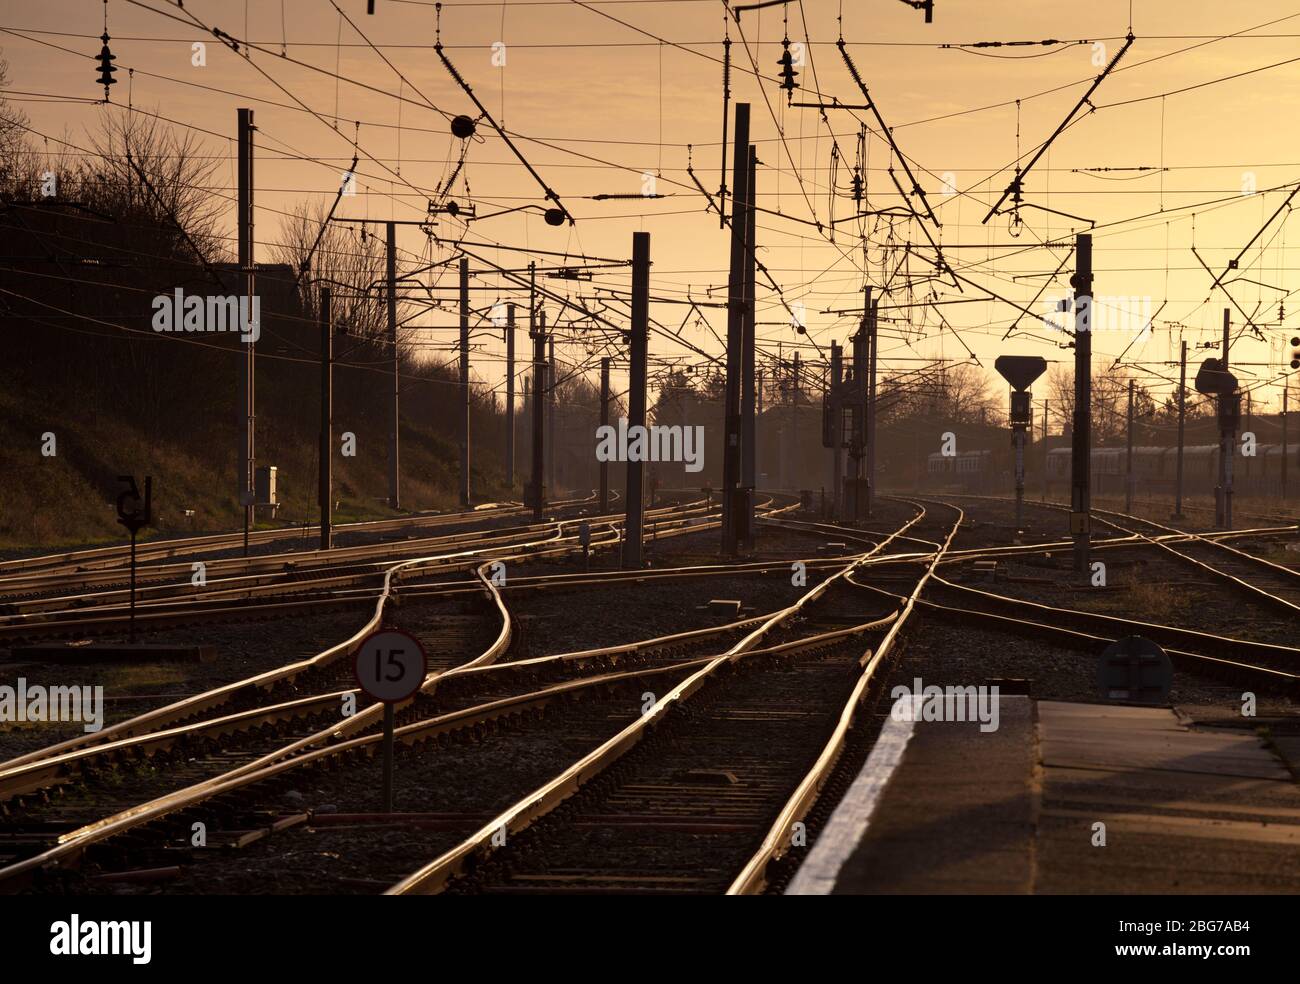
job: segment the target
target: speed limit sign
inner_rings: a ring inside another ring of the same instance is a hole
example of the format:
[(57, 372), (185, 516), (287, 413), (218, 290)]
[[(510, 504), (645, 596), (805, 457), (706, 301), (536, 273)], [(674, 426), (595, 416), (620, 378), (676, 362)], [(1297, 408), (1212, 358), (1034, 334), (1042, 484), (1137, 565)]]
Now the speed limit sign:
[(358, 686), (371, 698), (386, 703), (400, 702), (414, 695), (423, 683), (426, 675), (427, 657), (420, 643), (413, 637), (403, 632), (392, 630), (383, 630), (369, 635), (361, 644), (354, 655), (354, 671)]
[(382, 804), (384, 812), (391, 813), (393, 809), (393, 774), (395, 731), (395, 716), (394, 705), (411, 697), (420, 689), (427, 672), (427, 656), (419, 642), (408, 634), (394, 630), (383, 630), (372, 634), (362, 641), (354, 656), (353, 668), (358, 685), (364, 693), (383, 704), (382, 783)]

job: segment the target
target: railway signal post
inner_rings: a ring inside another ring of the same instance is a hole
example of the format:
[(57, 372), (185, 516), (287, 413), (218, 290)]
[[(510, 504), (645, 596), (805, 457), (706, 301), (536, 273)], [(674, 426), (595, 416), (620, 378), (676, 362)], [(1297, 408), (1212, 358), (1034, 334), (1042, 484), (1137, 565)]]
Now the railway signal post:
[[(1216, 525), (1224, 530), (1230, 526), (1230, 513), (1229, 496), (1231, 448), (1225, 422), (1229, 409), (1226, 402), (1227, 394), (1225, 390), (1219, 389), (1217, 403), (1220, 431), (1220, 451), (1218, 465), (1218, 484), (1216, 488)], [(1222, 372), (1227, 373), (1229, 368), (1230, 328), (1230, 309), (1225, 308), (1223, 315), (1222, 342), (1222, 357), (1220, 361)]]
[(146, 476), (143, 504), (134, 476), (119, 476), (118, 481), (128, 487), (119, 494), (116, 503), (117, 521), (129, 531), (131, 537), (129, 587), (129, 610), (128, 637), (130, 642), (135, 642), (135, 612), (136, 604), (137, 538), (140, 529), (152, 522), (151, 476)]
[(1220, 431), (1219, 464), (1219, 484), (1216, 488), (1216, 525), (1225, 529), (1231, 527), (1231, 493), (1232, 473), (1231, 460), (1240, 404), (1237, 380), (1227, 369), (1226, 361), (1208, 357), (1203, 362), (1195, 380), (1195, 388), (1201, 393), (1215, 396), (1217, 400)]
[(418, 641), (406, 633), (392, 630), (374, 632), (362, 642), (354, 654), (353, 669), (358, 686), (369, 697), (384, 704), (382, 766), (382, 810), (386, 813), (393, 813), (393, 765), (395, 705), (413, 697), (422, 685), (427, 674), (427, 655)]
[(995, 362), (995, 368), (1012, 386), (1010, 417), (1015, 453), (1016, 534), (1018, 539), (1023, 530), (1024, 472), (1025, 468), (1024, 453), (1027, 431), (1032, 422), (1032, 396), (1028, 388), (1046, 369), (1046, 360), (1038, 356), (999, 356)]

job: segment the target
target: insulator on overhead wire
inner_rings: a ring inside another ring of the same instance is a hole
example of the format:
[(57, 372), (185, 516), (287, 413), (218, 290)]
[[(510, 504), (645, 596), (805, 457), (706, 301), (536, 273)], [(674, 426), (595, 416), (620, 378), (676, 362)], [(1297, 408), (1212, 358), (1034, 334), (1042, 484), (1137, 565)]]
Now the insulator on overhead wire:
[(97, 80), (105, 89), (105, 101), (109, 100), (109, 86), (117, 83), (112, 74), (118, 70), (113, 64), (115, 57), (108, 46), (109, 35), (105, 32), (101, 37), (103, 44), (100, 52), (96, 59), (99, 65), (99, 76)]

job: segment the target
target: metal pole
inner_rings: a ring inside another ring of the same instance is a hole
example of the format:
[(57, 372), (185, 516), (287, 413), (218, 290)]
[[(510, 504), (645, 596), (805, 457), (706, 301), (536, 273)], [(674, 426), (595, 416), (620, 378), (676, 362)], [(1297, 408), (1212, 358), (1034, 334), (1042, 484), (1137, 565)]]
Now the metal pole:
[(1025, 467), (1024, 454), (1026, 436), (1025, 427), (1016, 427), (1013, 434), (1015, 461), (1015, 483), (1016, 505), (1015, 528), (1017, 536), (1023, 529), (1024, 471)]
[[(1219, 451), (1216, 478), (1217, 482), (1215, 490), (1215, 523), (1217, 528), (1224, 528), (1224, 500), (1225, 460), (1223, 444), (1223, 430), (1224, 396), (1216, 396), (1216, 404), (1219, 420)], [(1225, 308), (1223, 330), (1221, 346), (1222, 368), (1226, 372), (1228, 368), (1229, 324), (1229, 314)]]
[[(251, 109), (239, 108), (237, 112), (238, 124), (238, 165), (237, 170), (238, 192), (237, 207), (238, 263), (244, 277), (246, 310), (251, 314), (255, 289), (254, 266), (254, 186), (253, 147), (254, 115)], [(238, 459), (240, 498), (244, 506), (243, 555), (249, 555), (249, 533), (254, 520), (255, 422), (255, 346), (251, 339), (247, 342), (243, 369), (239, 376), (240, 424), (240, 447)]]
[(547, 447), (549, 452), (546, 456), (546, 466), (547, 486), (555, 496), (558, 488), (557, 470), (558, 446), (556, 436), (556, 409), (557, 411), (555, 340), (553, 333), (548, 339), (549, 354), (547, 370), (547, 394), (546, 403), (547, 425)]
[(320, 550), (330, 550), (332, 545), (331, 517), (332, 511), (332, 329), (331, 289), (323, 286), (319, 292), (319, 309), (321, 352), (321, 396), (318, 475), (318, 502), (320, 510)]
[(1048, 468), (1049, 462), (1048, 453), (1049, 401), (1045, 400), (1043, 406), (1042, 434), (1043, 452), (1042, 502), (1046, 502), (1049, 494), (1048, 481)]
[(460, 300), (459, 423), (460, 465), (460, 499), (462, 507), (469, 508), (471, 501), (470, 458), (470, 397), (469, 334), (469, 277), (468, 258), (462, 257), (459, 264)]
[(515, 444), (515, 426), (514, 421), (515, 393), (515, 305), (512, 301), (507, 307), (506, 347), (507, 351), (506, 396), (506, 416), (505, 483), (508, 488), (513, 488), (514, 482)]
[(724, 418), (722, 552), (731, 556), (736, 552), (737, 518), (734, 513), (736, 492), (740, 479), (740, 383), (744, 312), (744, 279), (747, 220), (749, 141), (749, 103), (736, 103), (733, 163), (733, 184), (728, 292), (727, 346)]
[(803, 375), (803, 370), (798, 351), (794, 353), (794, 367), (790, 376), (790, 439), (786, 443), (790, 463), (787, 472), (793, 485), (795, 477), (800, 471), (800, 410), (800, 382)]
[(388, 455), (389, 506), (394, 509), (399, 508), (400, 502), (399, 488), (400, 414), (400, 378), (396, 297), (396, 257), (395, 222), (389, 220), (386, 224), (386, 305), (389, 343), (392, 347), (392, 404), (391, 408)]
[(383, 720), (382, 784), (383, 812), (388, 813), (393, 813), (393, 782), (394, 738), (395, 711), (393, 703), (385, 702)]
[(832, 495), (832, 517), (837, 521), (841, 514), (841, 498), (843, 481), (842, 434), (842, 408), (840, 399), (843, 373), (843, 351), (838, 342), (831, 341), (831, 363), (828, 400), (831, 417), (832, 465), (833, 486)]
[(533, 518), (536, 523), (541, 523), (545, 503), (544, 476), (544, 406), (543, 395), (545, 388), (546, 358), (546, 337), (544, 312), (537, 312), (535, 306), (530, 306), (530, 335), (533, 341), (532, 428), (532, 466)]
[(1125, 513), (1131, 513), (1134, 490), (1133, 455), (1134, 399), (1135, 381), (1131, 378), (1128, 383), (1128, 395), (1126, 441), (1126, 471), (1125, 494)]
[[(602, 428), (609, 425), (609, 412), (610, 362), (609, 357), (603, 357), (601, 361), (600, 378), (601, 395), (600, 402), (600, 424)], [(599, 465), (599, 508), (601, 516), (607, 514), (609, 507), (609, 460), (600, 460)]]
[[(524, 426), (529, 429), (530, 438), (529, 447), (531, 447), (531, 433), (532, 407), (531, 384), (531, 375), (525, 372), (523, 380), (523, 412)], [(525, 505), (530, 505), (525, 494)], [(526, 488), (529, 482), (526, 480), (523, 484)]]
[[(1246, 396), (1246, 422), (1245, 433), (1253, 433), (1253, 392), (1247, 389)], [(1246, 475), (1249, 487), (1250, 483), (1249, 480), (1252, 473), (1252, 459), (1243, 455)], [(1234, 436), (1234, 446), (1236, 444)]]
[(1092, 234), (1082, 233), (1076, 236), (1076, 271), (1070, 282), (1075, 292), (1075, 365), (1071, 492), (1071, 529), (1075, 572), (1085, 574), (1089, 572), (1090, 538), (1091, 365), (1092, 338), (1091, 333), (1093, 280), (1092, 273)]
[[(1218, 402), (1220, 413), (1219, 495), (1218, 524), (1222, 529), (1231, 529), (1232, 525), (1231, 513), (1233, 438), (1227, 422), (1226, 411), (1231, 409), (1232, 394), (1226, 394), (1219, 397)], [(1222, 343), (1222, 367), (1225, 374), (1229, 368), (1230, 332), (1230, 308), (1225, 308), (1223, 314)]]
[(1183, 339), (1181, 345), (1179, 386), (1178, 395), (1178, 435), (1176, 473), (1176, 494), (1174, 519), (1183, 519), (1182, 506), (1184, 467), (1185, 422), (1186, 406), (1186, 380), (1187, 342)]
[(748, 160), (748, 177), (746, 189), (746, 238), (743, 288), (744, 312), (742, 323), (741, 380), (741, 440), (742, 462), (740, 483), (744, 489), (741, 521), (740, 525), (744, 532), (743, 548), (747, 551), (752, 549), (755, 535), (753, 508), (756, 473), (755, 426), (755, 319), (756, 233), (756, 147), (750, 144)]
[(871, 287), (867, 285), (864, 289), (864, 313), (858, 330), (852, 338), (853, 348), (853, 398), (852, 433), (850, 437), (850, 458), (852, 463), (853, 483), (852, 510), (847, 510), (850, 520), (856, 523), (862, 519), (863, 497), (861, 493), (862, 466), (865, 438), (865, 412), (867, 393), (867, 364), (868, 358), (867, 311), (870, 307)]
[(1284, 504), (1288, 498), (1288, 457), (1289, 453), (1288, 436), (1288, 400), (1289, 378), (1284, 378), (1284, 385), (1282, 397), (1282, 451), (1281, 474), (1281, 497)]
[[(648, 349), (650, 238), (647, 232), (634, 232), (633, 237), (633, 255), (628, 412), (628, 429), (645, 426)], [(643, 463), (630, 457), (627, 463), (625, 536), (623, 562), (624, 569), (639, 569), (642, 565), (642, 532), (643, 518), (642, 505)]]
[(876, 398), (878, 355), (877, 316), (878, 300), (873, 300), (870, 305), (868, 315), (868, 346), (869, 356), (866, 416), (866, 518), (872, 518), (874, 488), (876, 479)]

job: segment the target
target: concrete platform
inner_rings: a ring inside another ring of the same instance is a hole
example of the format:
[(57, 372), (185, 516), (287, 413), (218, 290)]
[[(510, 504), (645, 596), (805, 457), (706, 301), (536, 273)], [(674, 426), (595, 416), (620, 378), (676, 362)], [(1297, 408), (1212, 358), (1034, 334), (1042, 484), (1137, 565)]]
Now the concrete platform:
[(982, 734), (975, 722), (886, 722), (880, 741), (788, 888), (788, 894), (1294, 893), (1300, 891), (1300, 789), (1286, 764), (1252, 731), (1219, 727), (1197, 729), (1173, 709), (1044, 701), (1002, 696), (998, 730)]

